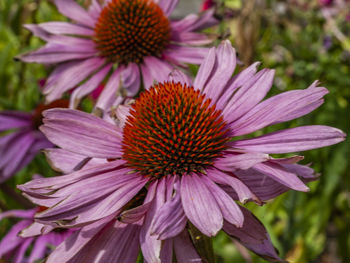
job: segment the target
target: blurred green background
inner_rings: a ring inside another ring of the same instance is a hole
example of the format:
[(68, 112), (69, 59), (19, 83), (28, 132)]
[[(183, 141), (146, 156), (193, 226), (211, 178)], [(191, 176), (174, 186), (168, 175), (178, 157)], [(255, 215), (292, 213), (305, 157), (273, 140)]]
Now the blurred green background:
[[(292, 0), (288, 1), (266, 0), (227, 0), (216, 1), (217, 17), (225, 20), (211, 31), (218, 39), (229, 38), (237, 50), (244, 67), (254, 61), (262, 61), (262, 67), (276, 68), (275, 82), (269, 96), (291, 89), (304, 89), (317, 79), (330, 91), (323, 106), (309, 115), (285, 124), (276, 125), (257, 133), (268, 132), (279, 129), (309, 124), (322, 124), (337, 127), (350, 134), (350, 5), (348, 1), (322, 1)], [(313, 168), (322, 175), (319, 180), (309, 184), (311, 191), (307, 193), (291, 192), (284, 194), (262, 207), (247, 205), (267, 227), (274, 243), (283, 257), (292, 262), (320, 262), (325, 263), (350, 262), (350, 144), (349, 139), (341, 144), (305, 153), (304, 164), (311, 163)], [(39, 82), (46, 77), (50, 69), (40, 65), (15, 62), (13, 58), (17, 54), (37, 48), (43, 43), (23, 28), (22, 24), (66, 19), (57, 12), (50, 0), (0, 0), (0, 110), (7, 109), (30, 111), (41, 100)], [(237, 248), (225, 234), (219, 234), (214, 241), (214, 248), (217, 255), (217, 262), (266, 262), (241, 248)], [(49, 176), (54, 175), (42, 156), (38, 156), (31, 164), (6, 183), (7, 188), (28, 180), (34, 172)], [(1, 186), (0, 201), (3, 208), (21, 208), (21, 203), (3, 192), (4, 186)], [(10, 222), (3, 222), (0, 226), (1, 236), (5, 233)], [(193, 6), (198, 6), (198, 1), (190, 0), (182, 0), (188, 2), (193, 1)], [(176, 14), (181, 15), (181, 9)]]

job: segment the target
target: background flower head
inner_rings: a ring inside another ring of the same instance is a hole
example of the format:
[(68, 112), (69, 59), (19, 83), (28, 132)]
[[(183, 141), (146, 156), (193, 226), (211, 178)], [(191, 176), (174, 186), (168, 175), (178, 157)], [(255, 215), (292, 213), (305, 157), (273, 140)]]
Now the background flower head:
[(123, 0), (108, 0), (102, 5), (96, 0), (92, 1), (87, 11), (73, 0), (56, 0), (55, 3), (59, 11), (74, 22), (50, 22), (25, 26), (48, 44), (36, 51), (18, 56), (22, 61), (49, 64), (58, 64), (48, 79), (43, 91), (48, 101), (60, 98), (64, 92), (77, 87), (71, 97), (71, 106), (76, 106), (81, 98), (95, 90), (105, 78), (109, 79), (96, 104), (100, 109), (106, 109), (116, 101), (116, 95), (123, 97), (136, 95), (142, 83), (145, 88), (150, 87), (154, 81), (164, 81), (174, 66), (186, 67), (184, 63), (200, 64), (209, 48), (199, 47), (211, 42), (207, 35), (196, 32), (216, 23), (212, 10), (199, 15), (190, 15), (181, 20), (173, 20), (168, 17), (177, 5), (178, 0), (137, 0), (133, 1)]
[(34, 221), (34, 215), (37, 209), (33, 209), (29, 210), (12, 210), (0, 213), (0, 220), (11, 217), (22, 219), (13, 226), (10, 230), (2, 239), (0, 243), (0, 258), (8, 260), (8, 262), (17, 262), (19, 263), (24, 262), (33, 263), (43, 259), (51, 252), (53, 248), (57, 246), (70, 236), (73, 231), (71, 230), (65, 230), (49, 232), (44, 234), (37, 232), (35, 236), (31, 236), (21, 237), (20, 234), (24, 231), (28, 232), (27, 229), (33, 227)]
[(0, 183), (6, 180), (24, 167), (38, 154), (40, 150), (48, 147), (52, 147), (52, 145), (46, 138), (38, 128), (42, 123), (42, 111), (54, 107), (68, 107), (68, 102), (64, 100), (57, 100), (48, 105), (40, 105), (31, 113), (16, 111), (4, 111), (0, 112), (0, 132), (5, 133), (0, 139), (0, 153), (1, 157), (0, 164)]

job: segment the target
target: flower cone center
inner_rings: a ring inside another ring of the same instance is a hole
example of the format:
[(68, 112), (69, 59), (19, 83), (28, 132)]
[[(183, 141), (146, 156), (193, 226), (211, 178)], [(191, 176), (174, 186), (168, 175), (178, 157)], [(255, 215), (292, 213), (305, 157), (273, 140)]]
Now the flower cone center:
[(160, 177), (168, 175), (181, 175), (185, 173), (202, 171), (203, 168), (212, 164), (214, 159), (222, 155), (222, 151), (227, 148), (226, 143), (228, 141), (226, 125), (221, 114), (221, 111), (216, 109), (215, 105), (210, 105), (211, 101), (198, 91), (193, 88), (179, 83), (167, 82), (162, 84), (154, 85), (150, 90), (143, 92), (135, 102), (130, 110), (130, 114), (124, 127), (123, 148), (123, 157), (131, 168), (133, 168), (147, 176)]
[(32, 117), (32, 124), (35, 129), (38, 129), (40, 125), (44, 124), (43, 123), (42, 121), (43, 119), (42, 112), (49, 109), (54, 108), (68, 108), (69, 104), (69, 101), (65, 99), (58, 99), (60, 100), (56, 100), (48, 104), (40, 104), (35, 108), (34, 113)]
[(101, 56), (105, 57), (110, 61), (126, 65), (131, 62), (136, 63), (142, 63), (144, 57), (149, 56), (159, 56), (169, 42), (170, 36), (170, 24), (168, 19), (158, 5), (151, 0), (111, 0), (104, 8), (101, 13), (95, 28), (95, 35), (94, 39)]

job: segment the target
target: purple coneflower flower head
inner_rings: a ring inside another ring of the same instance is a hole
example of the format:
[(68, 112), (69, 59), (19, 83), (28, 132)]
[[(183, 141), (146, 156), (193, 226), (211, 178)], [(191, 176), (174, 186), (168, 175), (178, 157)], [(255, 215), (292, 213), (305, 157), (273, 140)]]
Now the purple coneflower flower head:
[(265, 231), (251, 230), (249, 237), (242, 238), (256, 221), (253, 216), (235, 202), (253, 201), (260, 204), (290, 189), (308, 191), (305, 182), (316, 179), (311, 167), (297, 164), (304, 157), (274, 158), (268, 154), (281, 154), (308, 150), (334, 144), (344, 140), (345, 134), (338, 129), (321, 125), (297, 127), (278, 131), (254, 138), (243, 139), (237, 138), (274, 124), (284, 122), (303, 116), (320, 106), (323, 102), (323, 97), (328, 91), (315, 82), (306, 90), (294, 90), (263, 100), (272, 85), (274, 70), (264, 69), (257, 72), (257, 62), (232, 78), (236, 63), (235, 51), (229, 41), (225, 41), (217, 48), (212, 48), (203, 62), (193, 83), (181, 71), (175, 71), (166, 82), (159, 83), (142, 93), (129, 108), (124, 106), (117, 112), (121, 122), (116, 126), (97, 117), (79, 111), (66, 109), (53, 109), (44, 112), (44, 125), (40, 128), (50, 141), (62, 148), (54, 158), (69, 159), (71, 154), (78, 154), (87, 158), (102, 159), (108, 162), (58, 177), (34, 180), (19, 187), (31, 201), (48, 209), (36, 215), (36, 220), (41, 223), (65, 227), (86, 226), (110, 216), (123, 216), (123, 212), (137, 207), (129, 204), (144, 190), (147, 194), (136, 213), (143, 212), (145, 216), (140, 233), (140, 245), (147, 262), (159, 262), (162, 240), (174, 238), (185, 230), (189, 222), (205, 235), (214, 236), (222, 229), (230, 235), (236, 237), (246, 246), (262, 256), (279, 259)]
[(42, 148), (52, 147), (52, 143), (50, 143), (38, 128), (42, 123), (42, 111), (54, 107), (67, 107), (68, 103), (62, 100), (63, 101), (56, 101), (48, 105), (40, 105), (35, 109), (33, 113), (29, 113), (17, 111), (4, 111), (0, 112), (0, 132), (6, 132), (0, 139), (0, 154), (1, 158), (0, 163), (0, 182), (3, 182), (27, 165)]
[[(22, 219), (12, 227), (8, 233), (4, 236), (0, 242), (0, 258), (6, 259), (6, 262), (14, 262), (19, 263), (24, 262), (33, 263), (44, 258), (52, 251), (53, 247), (57, 246), (65, 240), (74, 230), (64, 230), (48, 232), (42, 235), (39, 231), (35, 234), (39, 236), (32, 236), (20, 237), (22, 231), (25, 236), (28, 228), (31, 228), (31, 226), (34, 222), (34, 215), (37, 211), (37, 209), (32, 209), (30, 210), (13, 210), (1, 213), (0, 214), (0, 221), (4, 218), (13, 217)], [(29, 250), (31, 253), (27, 254)]]
[(332, 5), (334, 1), (332, 0), (320, 0), (318, 1), (320, 6), (324, 7), (325, 6), (331, 6)]
[(55, 0), (56, 5), (61, 13), (74, 21), (72, 22), (51, 22), (34, 25), (26, 25), (34, 34), (47, 42), (45, 46), (34, 52), (18, 56), (22, 61), (49, 64), (59, 63), (48, 79), (43, 91), (48, 101), (52, 101), (61, 97), (63, 93), (76, 87), (71, 97), (71, 106), (76, 106), (81, 98), (95, 90), (111, 72), (105, 87), (95, 106), (105, 109), (112, 105), (117, 97), (134, 96), (139, 90), (142, 81), (144, 87), (149, 88), (155, 81), (164, 81), (174, 66), (186, 67), (185, 63), (200, 64), (209, 49), (200, 46), (210, 43), (211, 39), (197, 31), (217, 23), (213, 16), (213, 10), (208, 11), (199, 16), (192, 14), (181, 20), (173, 20), (168, 17), (177, 5), (178, 0), (108, 0), (102, 6), (95, 0), (91, 1), (90, 7), (86, 10), (72, 0)]

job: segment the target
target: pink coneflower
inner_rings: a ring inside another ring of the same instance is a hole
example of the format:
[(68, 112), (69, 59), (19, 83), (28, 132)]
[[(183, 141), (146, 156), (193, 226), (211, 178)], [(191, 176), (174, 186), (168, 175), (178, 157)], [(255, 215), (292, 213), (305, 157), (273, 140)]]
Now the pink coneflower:
[(95, 0), (91, 1), (90, 7), (86, 10), (72, 0), (54, 0), (58, 10), (73, 21), (72, 23), (66, 22), (51, 22), (34, 25), (26, 25), (34, 34), (47, 42), (45, 46), (34, 52), (18, 56), (22, 61), (49, 64), (59, 63), (48, 79), (43, 92), (49, 102), (61, 97), (63, 93), (78, 86), (73, 93), (71, 99), (71, 105), (75, 107), (81, 98), (95, 90), (102, 81), (108, 76), (108, 81), (104, 90), (100, 96), (96, 106), (103, 109), (107, 108), (115, 102), (117, 96), (134, 96), (139, 90), (142, 80), (144, 88), (149, 88), (155, 81), (164, 81), (174, 66), (186, 67), (184, 63), (200, 64), (209, 49), (200, 46), (212, 42), (207, 36), (196, 31), (212, 25), (217, 22), (213, 17), (213, 11), (208, 11), (199, 16), (192, 14), (179, 21), (171, 20), (169, 16), (177, 5), (178, 0), (108, 0), (102, 6)]
[(0, 182), (3, 182), (27, 165), (36, 155), (42, 148), (52, 147), (52, 143), (50, 143), (38, 128), (42, 123), (42, 111), (50, 108), (59, 107), (67, 107), (69, 102), (62, 100), (52, 102), (48, 105), (40, 105), (35, 109), (33, 113), (29, 113), (17, 111), (4, 111), (0, 112), (0, 132), (5, 132), (4, 136), (0, 137)]
[[(79, 111), (66, 109), (53, 109), (44, 112), (44, 125), (40, 128), (50, 141), (62, 148), (68, 160), (71, 152), (90, 158), (108, 159), (106, 163), (59, 177), (34, 180), (19, 187), (31, 201), (48, 209), (36, 215), (38, 222), (58, 226), (71, 227), (89, 225), (110, 217), (123, 216), (123, 211), (130, 209), (129, 216), (139, 217), (140, 213), (145, 215), (139, 240), (143, 254), (147, 262), (159, 262), (162, 240), (174, 238), (185, 230), (189, 222), (205, 235), (214, 236), (222, 229), (230, 235), (245, 235), (250, 228), (249, 238), (239, 238), (243, 244), (257, 253), (267, 257), (278, 258), (267, 236), (261, 237), (250, 226), (253, 216), (234, 201), (246, 202), (251, 200), (260, 204), (289, 189), (304, 191), (309, 189), (303, 182), (315, 179), (311, 168), (296, 163), (303, 158), (299, 156), (276, 159), (268, 155), (304, 151), (337, 143), (344, 140), (346, 134), (335, 128), (320, 125), (291, 128), (248, 139), (237, 138), (268, 126), (300, 117), (312, 111), (323, 103), (323, 97), (328, 91), (314, 83), (308, 89), (289, 91), (262, 101), (272, 84), (274, 71), (267, 69), (256, 72), (256, 63), (232, 78), (236, 63), (235, 51), (229, 41), (224, 41), (217, 49), (213, 47), (200, 67), (193, 85), (185, 75), (178, 71), (171, 75), (169, 81), (159, 83), (142, 93), (128, 109), (124, 107), (118, 112), (121, 122), (117, 126), (96, 117)], [(146, 198), (136, 198), (144, 204), (139, 209), (135, 205), (135, 197), (143, 193)]]
[(20, 235), (24, 230), (23, 234), (26, 235), (32, 224), (40, 225), (38, 223), (34, 223), (34, 215), (37, 211), (37, 209), (33, 209), (29, 210), (13, 210), (1, 213), (0, 214), (0, 221), (4, 218), (14, 217), (22, 219), (22, 220), (15, 224), (10, 230), (2, 239), (0, 243), (0, 259), (6, 259), (6, 262), (15, 262), (19, 263), (24, 262), (33, 263), (38, 261), (36, 260), (43, 260), (52, 250), (55, 247), (62, 243), (74, 231), (70, 230), (61, 230), (59, 231), (55, 230), (42, 235), (43, 234), (37, 231), (36, 236), (31, 236), (21, 237)]

